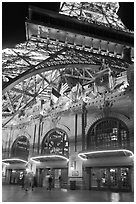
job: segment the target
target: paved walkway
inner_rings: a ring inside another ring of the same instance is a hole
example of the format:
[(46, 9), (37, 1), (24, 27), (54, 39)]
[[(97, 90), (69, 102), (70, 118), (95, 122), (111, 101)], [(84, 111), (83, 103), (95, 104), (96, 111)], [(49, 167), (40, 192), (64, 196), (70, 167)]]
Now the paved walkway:
[(76, 190), (56, 189), (52, 189), (51, 191), (47, 191), (44, 187), (42, 188), (39, 187), (34, 189), (34, 191), (30, 190), (26, 192), (20, 187), (22, 186), (10, 185), (3, 185), (2, 188), (2, 202), (134, 202), (134, 198), (133, 193), (128, 192), (130, 193), (124, 192), (126, 193), (120, 193), (101, 191)]

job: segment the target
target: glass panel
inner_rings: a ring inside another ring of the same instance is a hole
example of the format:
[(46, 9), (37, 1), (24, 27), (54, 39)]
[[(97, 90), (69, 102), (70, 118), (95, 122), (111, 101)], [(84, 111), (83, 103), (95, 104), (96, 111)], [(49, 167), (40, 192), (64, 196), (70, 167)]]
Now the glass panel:
[(88, 139), (87, 141), (88, 149), (95, 149), (99, 147), (101, 149), (107, 149), (111, 147), (118, 148), (120, 148), (121, 145), (123, 148), (128, 146), (128, 133), (127, 128), (123, 122), (117, 119), (111, 118), (107, 118), (109, 119), (103, 119), (98, 121), (89, 129), (87, 137)]
[(121, 130), (121, 139), (122, 145), (123, 147), (127, 147), (128, 140), (127, 142), (128, 139), (127, 136), (127, 131), (125, 130)]
[(130, 188), (129, 175), (129, 168), (121, 168), (121, 173), (120, 177), (121, 187), (122, 189), (126, 189)]
[(22, 136), (18, 137), (15, 141), (12, 146), (11, 153), (11, 157), (16, 157), (21, 158), (26, 160), (28, 159), (29, 151), (30, 146), (29, 141), (26, 136)]
[(108, 176), (109, 174), (108, 169), (104, 168), (102, 169), (101, 170), (101, 187), (104, 188), (108, 188), (109, 184), (109, 181), (108, 178), (109, 180)]
[(116, 167), (118, 168), (112, 167), (110, 167), (105, 168), (92, 168), (90, 169), (91, 173), (91, 188), (103, 189), (120, 190), (130, 190), (129, 170), (129, 168), (125, 167)]
[(56, 188), (60, 188), (60, 183), (59, 179), (61, 175), (61, 169), (55, 169), (54, 174), (55, 174), (54, 177), (54, 187)]
[(118, 173), (118, 169), (116, 168), (110, 168), (110, 188), (119, 188), (119, 184), (118, 180), (119, 176)]
[(92, 168), (91, 171), (91, 187), (97, 187), (98, 183), (97, 185), (97, 178), (99, 174), (99, 169)]
[(59, 154), (63, 155), (68, 156), (69, 152), (69, 146), (68, 137), (67, 135), (63, 130), (59, 129), (54, 129), (50, 131), (49, 131), (47, 135), (45, 137), (42, 143), (42, 154), (47, 154), (45, 153), (50, 154), (48, 153), (55, 154)]
[(91, 187), (94, 188), (94, 187), (98, 189), (103, 188), (108, 188), (108, 170), (105, 168), (92, 168), (91, 171)]

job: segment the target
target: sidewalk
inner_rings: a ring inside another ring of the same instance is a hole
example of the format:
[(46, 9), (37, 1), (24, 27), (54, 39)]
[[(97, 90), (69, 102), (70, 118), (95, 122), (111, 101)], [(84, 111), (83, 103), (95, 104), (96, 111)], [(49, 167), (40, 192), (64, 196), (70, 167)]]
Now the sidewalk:
[(21, 186), (11, 185), (3, 185), (2, 188), (2, 202), (134, 202), (134, 197), (133, 193), (128, 192), (130, 193), (125, 192), (119, 193), (103, 191), (74, 190), (58, 189), (52, 189), (51, 191), (47, 191), (44, 187), (42, 188), (39, 187), (34, 189), (34, 191), (30, 190), (27, 192), (22, 189)]

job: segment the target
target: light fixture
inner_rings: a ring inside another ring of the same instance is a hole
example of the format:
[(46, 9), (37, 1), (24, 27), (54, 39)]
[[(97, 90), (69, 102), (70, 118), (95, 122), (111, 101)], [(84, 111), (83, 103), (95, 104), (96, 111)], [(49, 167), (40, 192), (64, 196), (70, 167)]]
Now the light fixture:
[(28, 168), (26, 168), (27, 173), (30, 172), (30, 169)]
[(74, 168), (72, 165), (70, 168), (73, 172)]
[(7, 166), (11, 164), (7, 163), (6, 163), (2, 161), (3, 164)]
[(40, 161), (33, 160), (33, 158), (30, 158), (31, 161), (37, 164), (40, 164)]
[(120, 149), (116, 150), (108, 150), (96, 151), (88, 152), (80, 153), (79, 152), (78, 157), (83, 160), (87, 160), (87, 156), (85, 155), (90, 155), (102, 153), (109, 153), (120, 152), (124, 152), (125, 154), (128, 153), (130, 154), (130, 158), (131, 157), (134, 155), (132, 151), (124, 149)]
[(13, 161), (19, 161), (25, 163), (29, 162), (21, 159), (15, 158), (10, 158), (8, 159), (3, 159), (2, 162), (6, 162), (10, 161), (8, 162)]
[(67, 157), (60, 155), (45, 155), (41, 156), (31, 157), (30, 160), (35, 162), (35, 159), (50, 158), (56, 158), (54, 157), (58, 158), (56, 157), (64, 159), (68, 162), (69, 160)]
[(83, 153), (79, 153), (78, 156), (79, 158), (86, 161), (87, 160), (87, 156), (85, 154), (87, 153), (81, 154)]

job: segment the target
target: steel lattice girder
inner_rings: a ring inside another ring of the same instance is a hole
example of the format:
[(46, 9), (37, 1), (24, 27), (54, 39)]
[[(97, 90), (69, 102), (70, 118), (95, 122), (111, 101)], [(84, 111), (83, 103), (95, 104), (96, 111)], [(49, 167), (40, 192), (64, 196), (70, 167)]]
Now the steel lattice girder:
[(63, 2), (60, 9), (60, 13), (70, 16), (75, 17), (79, 20), (86, 22), (92, 23), (96, 23), (99, 25), (104, 25), (108, 27), (111, 27), (115, 29), (126, 31), (127, 29), (123, 23), (122, 23), (117, 14), (118, 8), (119, 8), (119, 4), (116, 2)]
[[(28, 70), (23, 72), (14, 78), (9, 80), (10, 81), (5, 83), (8, 85), (3, 86), (3, 95), (6, 96), (8, 92), (8, 100), (5, 105), (5, 109), (10, 107), (11, 117), (8, 121), (10, 121), (16, 115), (20, 113), (20, 111), (25, 109), (34, 103), (37, 98), (43, 93), (43, 97), (49, 100), (51, 93), (51, 87), (58, 88), (58, 82), (57, 78), (59, 77), (59, 81), (61, 81), (63, 77), (71, 77), (79, 80), (80, 78), (80, 83), (83, 85), (88, 83), (92, 83), (96, 77), (101, 76), (107, 72), (108, 74), (108, 68), (102, 65), (108, 63), (106, 64), (110, 65), (110, 69), (117, 72), (118, 74), (123, 71), (127, 68), (128, 64), (122, 60), (119, 59), (118, 61), (113, 58), (107, 57), (104, 58), (100, 55), (95, 54), (91, 54), (87, 52), (81, 51), (75, 49), (65, 48), (55, 53), (41, 62), (34, 66), (28, 66)], [(50, 78), (49, 75), (53, 75), (55, 72), (55, 77)], [(13, 108), (16, 102), (17, 103), (16, 108)], [(7, 73), (4, 69), (3, 74)], [(53, 82), (57, 79), (57, 83)], [(15, 58), (13, 62), (16, 62)], [(13, 99), (9, 101), (9, 98)], [(9, 116), (9, 113), (7, 113), (7, 116)], [(10, 69), (11, 73), (12, 76), (12, 71)], [(44, 80), (44, 85), (42, 84)], [(20, 59), (22, 60), (22, 56)], [(14, 66), (12, 69), (14, 70)], [(18, 61), (18, 54), (17, 59)], [(28, 61), (28, 56), (27, 59)], [(26, 66), (25, 69), (26, 70)]]
[[(121, 71), (126, 68), (127, 68), (128, 64), (122, 60), (109, 57), (105, 56), (106, 57), (97, 54), (93, 54), (88, 52), (81, 51), (74, 49), (67, 48), (63, 48), (59, 51), (57, 51), (49, 57), (44, 60), (43, 60), (35, 65), (30, 65), (25, 67), (24, 71), (23, 73), (23, 68), (21, 67), (16, 67), (16, 62), (15, 64), (11, 69), (9, 68), (3, 68), (3, 78), (6, 77), (8, 78), (8, 82), (4, 81), (3, 86), (3, 94), (7, 91), (11, 89), (17, 84), (26, 79), (40, 73), (50, 71), (48, 70), (53, 70), (57, 69), (57, 70), (61, 69), (65, 69), (70, 66), (74, 66), (81, 71), (81, 67), (85, 69), (85, 68), (90, 69), (95, 65), (100, 66), (101, 68), (102, 64), (104, 58), (105, 60), (105, 64), (109, 64), (111, 69), (120, 69)], [(20, 70), (22, 68), (21, 73), (18, 74), (18, 70)], [(96, 74), (96, 71), (92, 68), (94, 73), (92, 74)], [(15, 71), (16, 75), (14, 77), (14, 73)], [(17, 59), (18, 61), (18, 57), (17, 55)], [(97, 72), (99, 71), (97, 68)], [(77, 77), (79, 77), (78, 73)], [(75, 77), (76, 78), (76, 75), (74, 75)]]
[[(3, 52), (3, 62), (2, 66), (3, 82), (3, 116), (9, 119), (5, 121), (4, 126), (18, 114), (24, 114), (23, 111), (31, 106), (36, 103), (36, 101), (44, 99), (48, 102), (51, 98), (52, 88), (58, 90), (59, 86), (65, 85), (69, 80), (73, 81), (73, 78), (76, 82), (78, 81), (83, 86), (90, 84), (95, 81), (95, 79), (109, 73), (109, 69), (113, 72), (115, 76), (119, 75), (122, 72), (126, 71), (129, 65), (126, 61), (122, 59), (122, 54), (119, 50), (119, 56), (116, 56), (116, 50), (114, 53), (110, 53), (110, 46), (113, 48), (114, 44), (108, 41), (108, 48), (105, 48), (104, 54), (102, 54), (100, 48), (104, 41), (93, 39), (93, 43), (91, 46), (98, 44), (96, 50), (90, 49), (90, 48), (86, 50), (84, 42), (81, 46), (78, 46), (74, 43), (77, 42), (77, 36), (81, 41), (83, 37), (78, 35), (73, 36), (70, 32), (67, 36), (64, 32), (65, 39), (70, 39), (69, 36), (72, 36), (73, 40), (73, 44), (69, 44), (70, 42), (64, 40), (63, 44), (57, 38), (57, 36), (62, 33), (56, 29), (52, 28), (43, 28), (48, 31), (50, 30), (50, 35), (48, 34), (46, 38), (42, 38), (42, 34), (41, 29), (43, 29), (42, 25), (35, 25), (29, 22), (25, 23), (29, 29), (28, 35), (27, 37), (28, 41), (26, 43), (17, 45), (14, 49), (8, 49)], [(51, 35), (52, 30), (54, 33), (54, 37), (56, 40), (51, 39), (52, 33)], [(33, 37), (33, 32), (38, 34)], [(89, 38), (83, 38), (88, 42)], [(68, 84), (71, 90), (72, 86), (73, 85)], [(122, 45), (119, 45), (120, 48), (122, 49)]]

